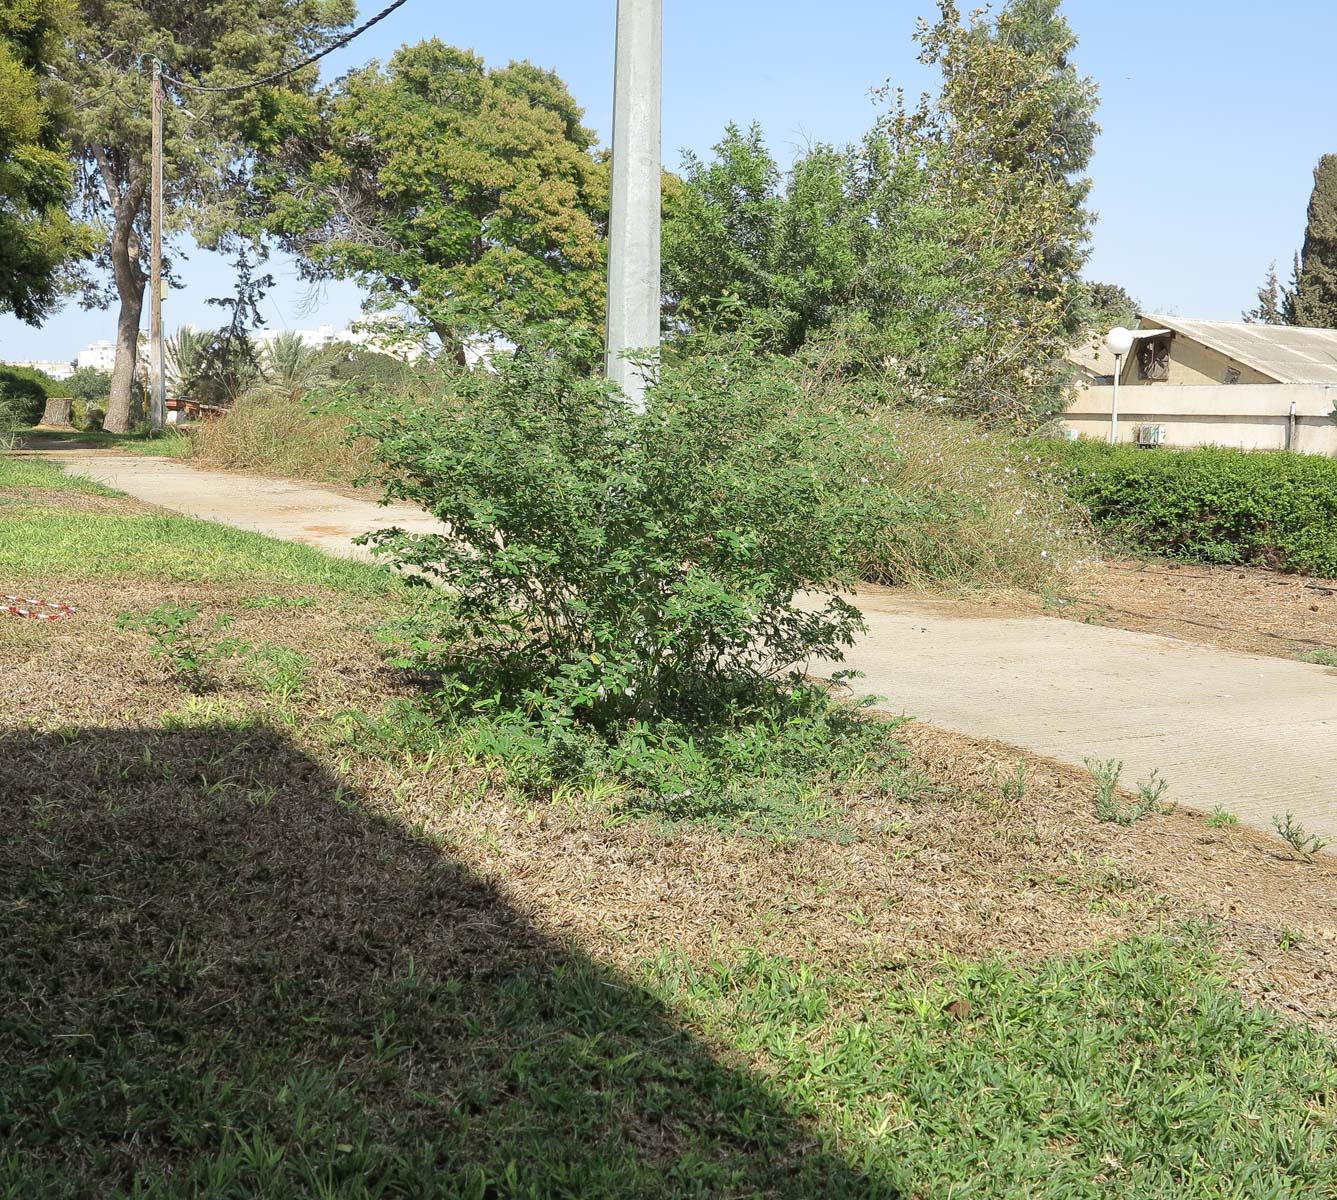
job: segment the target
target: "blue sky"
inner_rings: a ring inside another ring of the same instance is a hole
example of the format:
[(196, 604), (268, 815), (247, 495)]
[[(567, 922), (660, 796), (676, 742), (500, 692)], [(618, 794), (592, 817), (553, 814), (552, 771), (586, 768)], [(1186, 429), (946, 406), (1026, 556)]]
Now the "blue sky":
[[(1301, 239), (1314, 166), (1322, 152), (1337, 152), (1337, 76), (1330, 63), (1337, 40), (1337, 6), (1329, 0), (1285, 0), (1265, 6), (1254, 0), (1067, 0), (1063, 8), (1080, 39), (1077, 65), (1100, 83), (1102, 132), (1091, 169), (1098, 219), (1087, 277), (1124, 284), (1146, 309), (1208, 319), (1238, 320), (1274, 257), (1284, 277)], [(782, 162), (810, 141), (843, 142), (857, 137), (875, 119), (869, 89), (888, 81), (914, 93), (932, 85), (932, 76), (916, 62), (912, 37), (916, 16), (929, 12), (932, 0), (665, 0), (665, 162), (676, 168), (682, 148), (706, 153), (727, 122), (759, 120)], [(412, 0), (326, 64), (330, 78), (371, 58), (386, 58), (402, 43), (432, 36), (477, 50), (490, 64), (523, 57), (559, 71), (587, 111), (587, 121), (606, 140), (610, 126), (614, 0), (497, 0), (485, 6)], [(114, 314), (70, 307), (37, 330), (0, 317), (0, 356), (67, 358), (89, 341), (113, 336)], [(290, 263), (275, 263), (279, 284), (263, 310), (272, 328), (343, 324), (359, 311), (359, 293), (350, 285), (331, 285), (315, 312), (300, 311), (306, 292)], [(226, 265), (197, 252), (184, 270), (188, 288), (173, 294), (164, 314), (167, 325), (217, 323), (219, 312), (203, 302), (230, 289)]]

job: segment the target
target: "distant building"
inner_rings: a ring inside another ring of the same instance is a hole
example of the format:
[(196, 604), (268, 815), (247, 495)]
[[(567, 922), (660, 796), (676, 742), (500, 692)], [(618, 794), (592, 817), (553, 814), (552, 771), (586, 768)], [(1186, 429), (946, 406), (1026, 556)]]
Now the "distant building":
[(344, 344), (367, 348), (407, 361), (413, 361), (423, 353), (423, 349), (416, 341), (404, 337), (401, 327), (392, 314), (364, 314), (352, 327), (337, 330), (330, 324), (321, 325), (314, 329), (277, 330), (273, 329), (260, 330), (252, 335), (254, 341), (261, 346), (272, 344), (284, 335), (296, 335), (304, 345), (315, 348)]
[(104, 340), (92, 343), (83, 350), (79, 351), (75, 360), (78, 369), (92, 369), (109, 373), (113, 370), (115, 363), (115, 346), (112, 342)]
[[(1337, 457), (1337, 426), (1331, 417), (1337, 408), (1337, 330), (1194, 320), (1156, 314), (1140, 315), (1133, 348), (1121, 364), (1118, 439), (1173, 447), (1213, 444), (1246, 449), (1283, 449)], [(1078, 435), (1108, 437), (1113, 399), (1114, 357), (1104, 345), (1102, 333), (1070, 353), (1067, 357), (1077, 376), (1074, 397), (1064, 415), (1064, 423)]]
[(75, 368), (72, 362), (57, 360), (6, 360), (5, 365), (16, 367), (20, 367), (42, 371), (50, 377), (58, 381), (66, 380), (73, 375)]

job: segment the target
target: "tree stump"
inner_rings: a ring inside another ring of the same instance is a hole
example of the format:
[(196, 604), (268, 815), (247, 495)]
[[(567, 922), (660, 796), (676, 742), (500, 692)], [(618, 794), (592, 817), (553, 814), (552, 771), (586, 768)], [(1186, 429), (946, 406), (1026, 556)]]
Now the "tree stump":
[(48, 397), (40, 425), (44, 427), (63, 428), (73, 428), (71, 413), (72, 398), (62, 398)]

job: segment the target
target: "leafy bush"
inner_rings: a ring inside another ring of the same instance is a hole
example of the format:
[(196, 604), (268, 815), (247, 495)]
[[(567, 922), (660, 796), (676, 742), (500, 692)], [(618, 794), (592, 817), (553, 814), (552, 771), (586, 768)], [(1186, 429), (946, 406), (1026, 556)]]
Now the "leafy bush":
[(1327, 577), (1337, 575), (1337, 460), (1282, 452), (1250, 452), (1211, 447), (1176, 451), (1149, 451), (1088, 441), (1070, 442), (1048, 441), (1032, 443), (1039, 453), (1063, 466), (1061, 476), (1071, 496), (1087, 507), (1101, 532), (1123, 544), (1176, 557), (1218, 563), (1242, 563)]
[(0, 366), (0, 400), (18, 424), (26, 426), (34, 425), (42, 418), (47, 397), (64, 395), (60, 384), (42, 371), (32, 368), (13, 366)]
[[(866, 457), (855, 424), (804, 394), (781, 367), (715, 351), (665, 368), (639, 416), (584, 369), (582, 355), (565, 346), (498, 361), (495, 371), (454, 371), (437, 376), (431, 393), (385, 403), (361, 425), (386, 473), (387, 495), (423, 506), (451, 527), (450, 536), (385, 531), (371, 539), (395, 562), (441, 583), (403, 630), (406, 665), (441, 674), (440, 703), (455, 717), (512, 714), (529, 721), (555, 770), (589, 771), (594, 747), (603, 766), (651, 788), (700, 758), (686, 773), (699, 782), (724, 758), (747, 757), (730, 739), (752, 740), (748, 730), (794, 721), (812, 729), (826, 722), (826, 704), (814, 694), (789, 692), (799, 681), (795, 666), (815, 656), (836, 660), (863, 626), (858, 612), (833, 593), (854, 581), (863, 536), (887, 505), (881, 480), (860, 481)], [(806, 587), (828, 595), (800, 602)]]
[(821, 606), (796, 606), (795, 595), (803, 587), (834, 588), (853, 583), (856, 544), (873, 488), (851, 490), (844, 486), (860, 467), (862, 449), (836, 415), (806, 404), (795, 387), (737, 360), (711, 354), (665, 370), (641, 416), (565, 354), (518, 356), (489, 371), (444, 374), (432, 403), (391, 404), (365, 425), (387, 467), (387, 495), (419, 504), (451, 526), (451, 535), (380, 534), (374, 539), (397, 563), (420, 570), (446, 586), (432, 607), (434, 659), (502, 700), (577, 713), (596, 724), (706, 713), (735, 685), (775, 677), (813, 654), (836, 656), (860, 628), (857, 612), (834, 595)]

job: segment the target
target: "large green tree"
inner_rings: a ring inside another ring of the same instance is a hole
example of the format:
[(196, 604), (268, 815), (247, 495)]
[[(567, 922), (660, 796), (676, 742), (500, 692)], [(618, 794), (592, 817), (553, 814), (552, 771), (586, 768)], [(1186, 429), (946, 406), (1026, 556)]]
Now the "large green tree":
[(1310, 327), (1337, 328), (1337, 153), (1322, 156), (1314, 172), (1314, 186), (1308, 210), (1308, 220), (1293, 297), (1293, 324)]
[(68, 151), (63, 138), (69, 114), (67, 89), (53, 79), (49, 68), (63, 58), (63, 35), (73, 13), (67, 0), (0, 0), (0, 309), (33, 324), (41, 321), (57, 300), (60, 267), (88, 249), (88, 232), (72, 221), (67, 211), (73, 183)]
[(744, 323), (773, 348), (790, 351), (823, 331), (838, 328), (860, 362), (880, 367), (902, 397), (995, 420), (1033, 421), (1052, 412), (1062, 396), (1063, 354), (1093, 319), (1090, 290), (1079, 277), (1089, 244), (1088, 181), (1083, 176), (1095, 138), (1095, 86), (1071, 64), (1074, 37), (1054, 0), (1013, 0), (994, 19), (965, 22), (953, 4), (944, 1), (937, 21), (919, 26), (921, 58), (942, 70), (941, 90), (914, 107), (893, 94), (887, 113), (858, 145), (839, 151), (820, 146), (804, 154), (785, 175), (764, 147), (760, 131), (730, 128), (708, 163), (688, 157), (681, 187), (671, 190), (665, 238), (665, 281), (676, 329)]
[(850, 303), (857, 269), (854, 247), (854, 215), (847, 190), (848, 154), (821, 145), (809, 150), (785, 176), (765, 145), (759, 125), (746, 132), (731, 124), (708, 162), (686, 154), (681, 182), (672, 182), (667, 190), (664, 241), (664, 282), (670, 321), (676, 328), (748, 329), (769, 347), (788, 352), (800, 347), (814, 332), (827, 328)]
[[(105, 427), (114, 433), (128, 430), (132, 419), (132, 387), (149, 265), (147, 260), (151, 122), (150, 68), (153, 55), (161, 59), (170, 75), (192, 83), (221, 87), (260, 77), (295, 64), (330, 41), (355, 13), (354, 0), (80, 0), (72, 38), (74, 61), (67, 72), (76, 97), (73, 134), (83, 212), (106, 231), (92, 273), (84, 278), (86, 302), (118, 305), (116, 357)], [(191, 232), (205, 245), (224, 246), (242, 226), (237, 204), (254, 161), (246, 152), (247, 140), (289, 103), (284, 94), (312, 88), (318, 71), (310, 67), (272, 86), (222, 93), (184, 90), (185, 104), (168, 103), (165, 120), (165, 183), (169, 233)]]
[(582, 125), (583, 113), (557, 75), (524, 62), (489, 70), (478, 56), (434, 39), (401, 49), (385, 66), (374, 64), (343, 79), (304, 120), (296, 118), (259, 153), (270, 165), (262, 182), (272, 208), (269, 225), (305, 265), (310, 277), (355, 279), (385, 308), (407, 304), (438, 334), (447, 351), (461, 357), (467, 341), (534, 321), (560, 319), (597, 326), (602, 319), (607, 167), (593, 153), (594, 135)]
[(1065, 375), (1063, 356), (1090, 321), (1088, 294), (1079, 274), (1088, 255), (1092, 215), (1085, 206), (1091, 184), (1085, 176), (1096, 138), (1097, 87), (1074, 66), (1075, 35), (1060, 11), (1060, 0), (1012, 0), (990, 21), (977, 15), (965, 23), (953, 0), (939, 0), (939, 21), (920, 26), (921, 62), (939, 65), (943, 84), (936, 100), (912, 114), (898, 111), (888, 130), (903, 152), (918, 149), (934, 170), (933, 194), (958, 247), (969, 251), (962, 261), (968, 301), (958, 334), (979, 347), (951, 389), (964, 407), (995, 415), (1045, 415), (1058, 404)]

